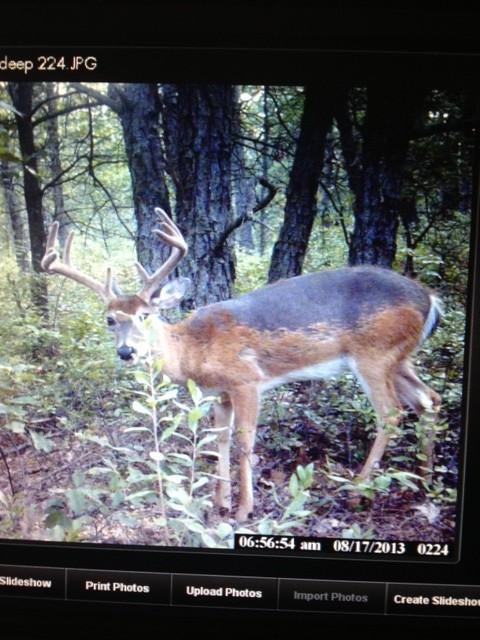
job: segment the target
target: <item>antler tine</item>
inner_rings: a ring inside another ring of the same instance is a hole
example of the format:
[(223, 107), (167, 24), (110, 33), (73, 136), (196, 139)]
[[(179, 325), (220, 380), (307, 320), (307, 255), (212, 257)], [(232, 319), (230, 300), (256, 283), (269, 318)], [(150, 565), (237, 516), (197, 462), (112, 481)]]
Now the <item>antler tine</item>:
[(74, 233), (70, 232), (67, 238), (63, 252), (63, 260), (61, 260), (57, 251), (56, 247), (59, 225), (58, 220), (50, 226), (46, 244), (46, 249), (41, 264), (43, 270), (50, 274), (57, 274), (62, 275), (79, 283), (91, 289), (106, 302), (108, 302), (117, 296), (113, 293), (112, 282), (112, 271), (109, 266), (107, 269), (106, 281), (104, 285), (75, 267), (71, 263), (71, 249)]
[(142, 298), (148, 301), (158, 288), (161, 283), (184, 257), (188, 252), (188, 247), (184, 238), (181, 232), (165, 211), (160, 208), (155, 208), (155, 213), (160, 217), (160, 229), (155, 229), (154, 233), (160, 237), (164, 242), (172, 247), (171, 253), (165, 262), (150, 276), (141, 264), (137, 262), (136, 267), (144, 286), (138, 295)]

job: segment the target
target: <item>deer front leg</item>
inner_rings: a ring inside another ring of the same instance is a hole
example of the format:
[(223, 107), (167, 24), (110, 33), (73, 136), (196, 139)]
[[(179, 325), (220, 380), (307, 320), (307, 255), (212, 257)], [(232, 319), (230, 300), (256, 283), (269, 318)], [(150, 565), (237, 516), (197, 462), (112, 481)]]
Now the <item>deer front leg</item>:
[(219, 478), (216, 489), (215, 500), (215, 504), (222, 509), (231, 510), (231, 487), (230, 464), (230, 440), (233, 417), (233, 409), (229, 396), (223, 395), (218, 403), (214, 404), (214, 421), (215, 429), (218, 430), (218, 454), (219, 454), (217, 471)]
[(253, 386), (245, 386), (235, 390), (231, 395), (234, 413), (234, 421), (239, 451), (239, 474), (240, 478), (239, 505), (235, 517), (238, 522), (246, 521), (254, 506), (253, 493), (252, 469), (253, 453), (259, 409), (259, 393), (257, 388)]

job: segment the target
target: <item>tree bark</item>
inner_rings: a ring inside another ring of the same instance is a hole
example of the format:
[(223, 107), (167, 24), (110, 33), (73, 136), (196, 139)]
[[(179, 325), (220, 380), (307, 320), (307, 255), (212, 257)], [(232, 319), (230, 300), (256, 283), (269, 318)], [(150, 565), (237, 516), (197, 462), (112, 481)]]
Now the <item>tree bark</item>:
[[(48, 102), (48, 116), (47, 125), (50, 168), (53, 180), (62, 173), (62, 166), (60, 156), (60, 145), (58, 129), (58, 121), (55, 115), (55, 104), (56, 92), (53, 84), (49, 82), (45, 83)], [(59, 222), (59, 230), (58, 235), (61, 246), (64, 246), (68, 233), (69, 220), (66, 214), (63, 189), (62, 185), (55, 181), (52, 187), (53, 191), (54, 212), (53, 219)]]
[[(234, 209), (236, 218), (243, 218), (253, 211), (255, 204), (255, 193), (256, 179), (254, 176), (248, 175), (245, 160), (244, 147), (240, 139), (241, 129), (240, 114), (237, 101), (237, 107), (235, 111), (234, 128), (234, 133), (236, 138), (232, 158), (232, 171), (234, 195)], [(245, 222), (240, 227), (237, 237), (239, 244), (248, 251), (254, 251), (255, 248), (253, 234), (253, 226), (251, 222)], [(236, 98), (238, 101), (238, 91), (236, 91)]]
[(425, 93), (412, 89), (407, 92), (395, 86), (370, 86), (367, 91), (367, 102), (361, 154), (353, 158), (353, 144), (346, 142), (350, 134), (344, 130), (346, 122), (341, 118), (336, 118), (342, 134), (342, 143), (351, 185), (354, 190), (354, 228), (350, 243), (349, 264), (374, 264), (390, 268), (395, 258), (398, 226), (405, 200), (403, 189), (409, 143), (414, 130), (415, 122), (423, 103)]
[[(268, 146), (270, 142), (271, 132), (269, 96), (268, 93), (268, 87), (265, 85), (263, 95), (263, 134), (264, 152), (262, 155), (262, 177), (268, 180), (269, 178), (269, 170), (272, 162), (270, 156), (267, 152)], [(259, 252), (262, 256), (265, 254), (267, 241), (266, 234), (266, 228), (261, 224), (259, 232)], [(262, 198), (266, 196), (266, 190), (263, 188), (261, 195)]]
[(269, 282), (298, 275), (302, 272), (302, 268), (316, 212), (317, 194), (322, 168), (327, 134), (331, 127), (337, 95), (330, 87), (326, 90), (317, 85), (312, 85), (305, 88), (305, 102), (300, 127), (300, 133), (289, 178), (287, 191), (284, 221), (278, 239), (274, 245), (268, 278)]
[(168, 193), (165, 177), (165, 168), (164, 157), (160, 135), (160, 104), (157, 84), (137, 84), (109, 85), (109, 96), (119, 102), (117, 112), (121, 122), (132, 185), (134, 211), (137, 224), (137, 234), (136, 243), (138, 260), (151, 273), (168, 257), (170, 250), (152, 231), (159, 226), (154, 210), (158, 206), (171, 215)]
[(190, 84), (176, 86), (168, 85), (163, 87), (167, 155), (170, 174), (174, 180), (176, 191), (176, 220), (189, 245), (189, 252), (185, 260), (180, 264), (179, 271), (193, 280), (193, 289), (185, 303), (185, 308), (192, 308), (231, 297), (235, 271), (230, 237), (219, 243), (232, 220), (231, 201), (231, 176), (234, 116), (234, 89), (229, 85), (200, 85)]
[(0, 171), (3, 191), (6, 210), (11, 227), (12, 239), (16, 261), (21, 272), (28, 273), (30, 263), (29, 258), (28, 241), (20, 204), (18, 197), (14, 189), (15, 174), (14, 165), (5, 161), (0, 161)]
[[(28, 218), (32, 268), (37, 273), (42, 273), (41, 264), (46, 242), (42, 205), (42, 192), (38, 178), (37, 151), (35, 147), (33, 125), (32, 121), (33, 83), (25, 82), (16, 83), (10, 82), (8, 86), (13, 105), (18, 113), (15, 113), (20, 150), (23, 160), (23, 175), (25, 199)], [(46, 317), (48, 297), (46, 279), (32, 279), (32, 300), (43, 316)]]

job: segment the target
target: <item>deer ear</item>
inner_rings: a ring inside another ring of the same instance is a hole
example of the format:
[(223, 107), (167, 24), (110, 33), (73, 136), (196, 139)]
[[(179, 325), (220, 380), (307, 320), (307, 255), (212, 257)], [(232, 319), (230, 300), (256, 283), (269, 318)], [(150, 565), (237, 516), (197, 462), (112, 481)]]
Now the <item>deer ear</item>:
[(122, 290), (118, 284), (115, 278), (113, 278), (112, 281), (112, 290), (115, 296), (119, 296), (123, 295), (123, 291)]
[(187, 278), (179, 277), (167, 283), (151, 301), (151, 304), (160, 309), (169, 309), (178, 305), (191, 285), (191, 281)]

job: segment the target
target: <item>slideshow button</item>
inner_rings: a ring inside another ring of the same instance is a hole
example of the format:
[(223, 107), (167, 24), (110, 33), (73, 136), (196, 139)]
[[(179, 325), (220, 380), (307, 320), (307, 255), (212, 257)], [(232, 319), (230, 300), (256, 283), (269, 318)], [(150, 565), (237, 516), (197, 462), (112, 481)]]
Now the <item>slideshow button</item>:
[(65, 570), (57, 568), (0, 565), (0, 596), (46, 598), (64, 599), (65, 595)]
[(388, 596), (387, 613), (418, 615), (443, 616), (480, 617), (480, 586), (443, 585), (421, 584), (388, 584)]

